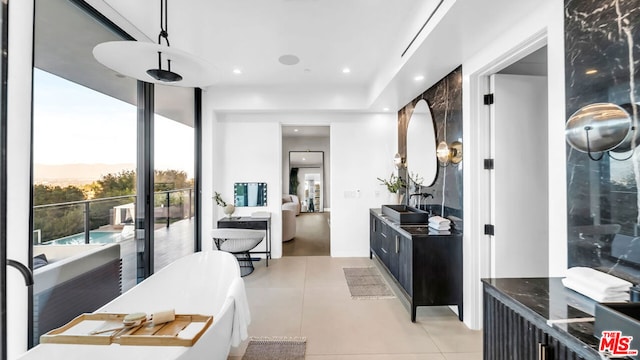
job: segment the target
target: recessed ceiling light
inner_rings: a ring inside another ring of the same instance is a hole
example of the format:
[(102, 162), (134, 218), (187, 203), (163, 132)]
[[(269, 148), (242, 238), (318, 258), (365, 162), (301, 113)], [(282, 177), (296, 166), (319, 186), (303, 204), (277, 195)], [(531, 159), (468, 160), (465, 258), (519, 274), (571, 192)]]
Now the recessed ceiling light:
[(420, 81), (424, 80), (425, 76), (424, 78), (424, 75), (418, 75), (414, 77), (415, 82), (416, 81)]
[(281, 56), (280, 56), (278, 60), (281, 64), (286, 65), (295, 65), (299, 63), (301, 61), (300, 60), (297, 56), (290, 54), (286, 54)]
[(242, 74), (242, 70), (238, 68), (234, 68), (233, 71), (234, 74), (238, 75)]
[(302, 158), (302, 161), (306, 161), (306, 158)]
[(350, 68), (345, 67), (345, 68), (342, 69), (342, 73), (347, 74), (349, 74), (351, 72)]
[(384, 106), (383, 111), (386, 111), (384, 112), (391, 110), (387, 107), (385, 107)]
[(294, 128), (294, 132), (298, 132), (300, 130), (296, 128), (295, 130)]
[(598, 73), (598, 70), (596, 69), (587, 69), (584, 74), (591, 75)]

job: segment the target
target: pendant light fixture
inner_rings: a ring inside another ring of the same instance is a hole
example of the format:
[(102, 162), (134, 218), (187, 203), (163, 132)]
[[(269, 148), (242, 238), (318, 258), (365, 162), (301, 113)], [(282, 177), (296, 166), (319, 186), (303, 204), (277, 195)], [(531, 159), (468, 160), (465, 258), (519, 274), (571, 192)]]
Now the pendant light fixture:
[[(177, 73), (171, 71), (171, 60), (167, 58), (167, 70), (162, 69), (162, 51), (158, 51), (158, 69), (150, 69), (145, 72), (157, 80), (165, 82), (174, 82), (183, 80), (182, 76)], [(162, 45), (162, 39), (165, 40), (167, 47), (170, 47), (170, 43), (168, 37), (168, 15), (167, 0), (160, 0), (160, 32), (158, 36), (158, 45)]]
[(168, 11), (167, 0), (160, 0), (160, 31), (157, 37), (157, 43), (141, 41), (112, 41), (99, 44), (93, 48), (93, 54), (97, 61), (118, 73), (146, 82), (184, 87), (204, 87), (213, 84), (215, 79), (213, 72), (213, 66), (206, 61), (192, 54), (170, 46), (168, 27)]

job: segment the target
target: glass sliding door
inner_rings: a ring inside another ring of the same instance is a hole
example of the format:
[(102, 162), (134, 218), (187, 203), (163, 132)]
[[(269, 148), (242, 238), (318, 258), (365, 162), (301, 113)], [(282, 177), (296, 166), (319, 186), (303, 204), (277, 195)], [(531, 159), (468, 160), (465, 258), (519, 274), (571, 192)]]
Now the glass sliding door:
[(35, 0), (33, 108), (32, 146), (33, 154), (32, 238), (24, 244), (33, 254), (34, 284), (30, 303), (30, 346), (36, 345), (40, 335), (69, 321), (80, 313), (93, 311), (134, 286), (146, 277), (173, 261), (198, 249), (196, 225), (197, 209), (194, 156), (196, 147), (195, 140), (200, 117), (198, 92), (192, 88), (180, 88), (150, 84), (126, 77), (102, 66), (93, 58), (92, 50), (95, 45), (109, 40), (134, 40), (105, 18), (101, 17), (82, 0)]
[(154, 229), (154, 270), (157, 271), (178, 258), (194, 252), (195, 221), (194, 160), (194, 89), (159, 85), (155, 85), (154, 118)]
[(104, 67), (93, 58), (92, 48), (101, 42), (124, 39), (114, 29), (96, 20), (81, 7), (68, 0), (35, 0), (33, 120), (33, 235), (31, 244), (34, 257), (33, 315), (32, 332), (35, 346), (42, 334), (69, 321), (81, 313), (94, 311), (136, 284), (137, 261), (134, 224), (136, 199), (137, 81), (123, 76)]

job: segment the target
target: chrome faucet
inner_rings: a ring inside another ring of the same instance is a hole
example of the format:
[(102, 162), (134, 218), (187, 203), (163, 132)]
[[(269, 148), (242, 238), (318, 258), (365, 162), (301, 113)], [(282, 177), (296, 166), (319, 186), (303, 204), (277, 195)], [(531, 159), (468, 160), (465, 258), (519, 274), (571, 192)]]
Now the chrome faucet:
[(414, 194), (410, 194), (409, 199), (410, 201), (413, 196), (419, 196), (416, 202), (416, 208), (419, 208), (420, 206), (420, 198), (422, 197), (422, 193), (412, 193)]
[(424, 199), (430, 198), (428, 197), (434, 198), (433, 194), (431, 193), (425, 192), (423, 193), (416, 193), (410, 194), (409, 198), (411, 199), (414, 196), (418, 196), (418, 198), (416, 202), (416, 208), (418, 208), (419, 209), (421, 205), (421, 198), (426, 198)]

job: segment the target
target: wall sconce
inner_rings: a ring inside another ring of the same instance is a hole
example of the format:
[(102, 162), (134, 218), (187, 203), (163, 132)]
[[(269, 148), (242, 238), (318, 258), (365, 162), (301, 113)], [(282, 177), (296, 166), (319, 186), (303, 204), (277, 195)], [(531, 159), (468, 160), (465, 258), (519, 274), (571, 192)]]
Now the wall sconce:
[(394, 156), (394, 162), (395, 166), (397, 169), (401, 169), (405, 167), (406, 165), (406, 159), (402, 157), (399, 153), (396, 153)]
[[(632, 123), (631, 115), (622, 107), (611, 103), (595, 103), (583, 107), (571, 115), (565, 126), (565, 133), (566, 139), (570, 146), (578, 151), (585, 152), (592, 161), (600, 161), (606, 152), (614, 160), (628, 160), (633, 154), (626, 158), (620, 159), (611, 156), (610, 152), (626, 152), (635, 149), (640, 139), (640, 135)], [(601, 153), (598, 157), (593, 157), (595, 152)], [(633, 106), (626, 104), (622, 106)]]
[(462, 143), (459, 141), (455, 141), (448, 145), (445, 141), (441, 141), (438, 145), (436, 151), (436, 155), (441, 165), (445, 167), (451, 164), (458, 165), (462, 160)]

